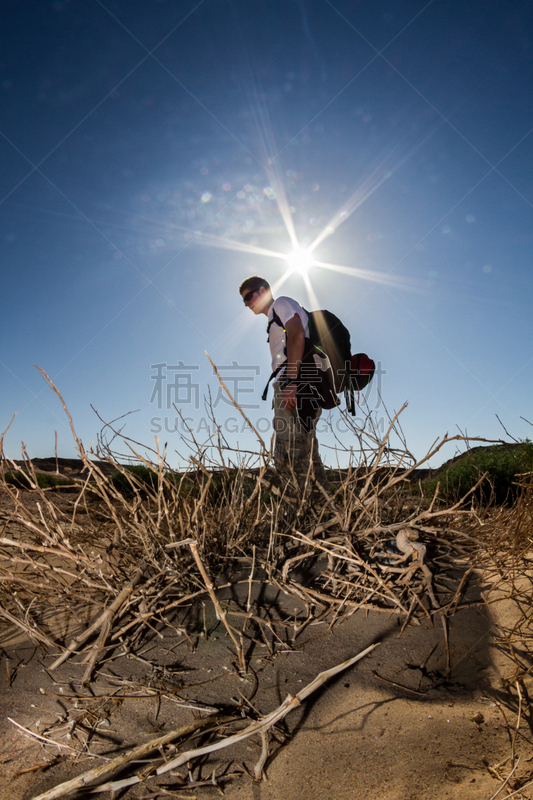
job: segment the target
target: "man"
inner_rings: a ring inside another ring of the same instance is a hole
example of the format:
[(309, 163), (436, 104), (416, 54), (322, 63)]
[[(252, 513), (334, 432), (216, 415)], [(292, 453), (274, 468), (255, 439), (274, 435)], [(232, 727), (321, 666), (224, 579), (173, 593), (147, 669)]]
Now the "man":
[(319, 407), (312, 414), (313, 419), (303, 422), (298, 413), (301, 408), (302, 401), (297, 395), (299, 372), (305, 348), (305, 341), (309, 336), (308, 317), (303, 308), (292, 298), (280, 297), (274, 300), (269, 282), (258, 276), (252, 276), (242, 282), (238, 290), (246, 306), (257, 315), (264, 314), (268, 320), (268, 330), (274, 380), (274, 424), (275, 438), (274, 461), (278, 473), (295, 474), (301, 487), (304, 485), (308, 475), (324, 483), (326, 479), (324, 468), (320, 460), (316, 435), (316, 423), (321, 412)]

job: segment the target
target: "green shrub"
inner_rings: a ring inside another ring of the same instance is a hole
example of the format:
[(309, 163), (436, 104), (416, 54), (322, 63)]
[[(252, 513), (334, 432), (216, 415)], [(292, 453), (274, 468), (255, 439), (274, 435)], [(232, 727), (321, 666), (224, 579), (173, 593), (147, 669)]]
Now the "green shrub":
[[(30, 477), (27, 471), (18, 470), (14, 471), (9, 471), (4, 473), (4, 479), (6, 483), (15, 486), (16, 488), (28, 490), (32, 489), (33, 477)], [(35, 479), (38, 486), (43, 489), (56, 488), (73, 484), (69, 479), (56, 476), (47, 473), (35, 472)]]
[(469, 452), (452, 464), (441, 474), (426, 483), (428, 495), (433, 495), (439, 482), (439, 497), (447, 501), (456, 502), (474, 487), (484, 473), (488, 474), (474, 493), (475, 499), (484, 504), (491, 502), (498, 504), (512, 503), (516, 498), (518, 492), (517, 481), (520, 473), (533, 471), (533, 442), (526, 440), (519, 446), (510, 448), (503, 445), (483, 447)]
[(115, 488), (123, 494), (131, 494), (145, 487), (151, 490), (157, 490), (159, 479), (158, 472), (142, 464), (124, 466), (124, 471), (118, 470), (112, 473), (109, 479)]

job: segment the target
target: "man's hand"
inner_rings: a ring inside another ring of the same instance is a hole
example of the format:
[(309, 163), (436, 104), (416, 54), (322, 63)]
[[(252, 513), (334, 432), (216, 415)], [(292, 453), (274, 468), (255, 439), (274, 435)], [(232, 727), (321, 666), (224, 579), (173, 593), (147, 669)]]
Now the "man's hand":
[(281, 403), (283, 407), (289, 410), (296, 408), (297, 400), (296, 396), (297, 392), (297, 384), (290, 384), (282, 390)]

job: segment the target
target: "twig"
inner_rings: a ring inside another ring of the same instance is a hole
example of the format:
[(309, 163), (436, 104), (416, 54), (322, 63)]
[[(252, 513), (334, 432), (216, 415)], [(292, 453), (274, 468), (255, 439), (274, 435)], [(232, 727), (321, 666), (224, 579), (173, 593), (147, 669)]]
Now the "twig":
[(264, 775), (263, 771), (268, 755), (268, 749), (269, 745), (268, 732), (262, 730), (261, 735), (262, 749), (260, 758), (256, 764), (254, 770), (254, 777), (256, 781), (261, 781)]
[(2, 616), (14, 625), (24, 631), (28, 635), (30, 639), (34, 639), (46, 645), (55, 649), (58, 645), (49, 637), (36, 628), (30, 625), (24, 623), (6, 610), (0, 606), (0, 616)]
[(222, 380), (217, 368), (206, 351), (204, 351), (206, 356), (210, 363), (218, 379), (220, 384), (228, 396), (235, 407), (243, 417), (247, 424), (256, 436), (262, 447), (264, 454), (269, 452), (265, 444), (263, 439), (256, 429), (252, 424), (239, 405), (235, 400), (227, 387)]
[(496, 792), (492, 796), (489, 800), (494, 800), (501, 792), (509, 782), (512, 777), (516, 771), (518, 767), (520, 760), (519, 756), (516, 763), (508, 776)]
[[(68, 795), (85, 788), (96, 781), (109, 776), (116, 772), (125, 765), (144, 757), (149, 753), (175, 740), (189, 735), (199, 729), (208, 725), (224, 724), (235, 719), (219, 714), (215, 714), (197, 720), (186, 726), (171, 731), (162, 736), (150, 741), (131, 750), (125, 754), (99, 767), (94, 768), (83, 774), (73, 779), (58, 785), (50, 790), (33, 798), (33, 800), (54, 800)], [(134, 782), (140, 782), (140, 778)]]
[[(297, 707), (310, 695), (332, 677), (354, 665), (358, 661), (375, 649), (379, 643), (374, 643), (357, 655), (332, 668), (321, 673), (309, 684), (301, 690), (294, 696), (288, 695), (281, 705), (275, 710), (266, 716), (250, 725), (243, 731), (209, 745), (181, 753), (175, 758), (158, 767), (152, 774), (158, 776), (166, 773), (194, 759), (230, 746), (246, 739), (253, 735), (268, 731), (274, 725), (282, 719), (291, 711)], [(54, 800), (82, 787), (88, 787), (89, 781), (94, 781), (94, 769), (88, 773), (39, 796), (32, 800)], [(115, 792), (143, 781), (142, 777), (134, 776), (126, 779), (87, 788), (91, 793), (104, 792), (108, 791)], [(140, 748), (136, 748), (134, 756), (125, 756), (106, 766), (110, 767), (114, 764), (120, 762), (119, 766), (126, 764), (134, 758), (138, 758)], [(150, 748), (145, 752), (155, 749), (158, 745), (152, 742), (142, 747)], [(171, 738), (163, 737), (160, 741), (171, 741)]]
[[(506, 796), (505, 800), (510, 800), (510, 798), (514, 797), (519, 794), (520, 794), (526, 789), (532, 786), (533, 786), (533, 781), (530, 781), (530, 782), (524, 785), (510, 794)], [(493, 800), (493, 798), (490, 799)]]
[(374, 670), (372, 670), (372, 674), (379, 680), (387, 684), (405, 691), (413, 693), (419, 696), (425, 695), (428, 692), (417, 690), (399, 683), (392, 681), (380, 675)]
[(68, 745), (57, 742), (51, 738), (45, 737), (32, 731), (18, 723), (10, 717), (7, 717), (8, 721), (10, 722), (26, 734), (32, 738), (36, 739), (45, 743), (51, 744), (59, 748), (66, 749), (78, 755), (79, 755), (79, 751), (75, 748), (70, 745)]
[(197, 543), (189, 539), (188, 543), (203, 580), (208, 591), (216, 611), (217, 617), (224, 625), (235, 646), (239, 662), (240, 671), (244, 674), (246, 671), (246, 665), (243, 644), (237, 640), (231, 627), (227, 621), (226, 614), (222, 608), (215, 593), (213, 584), (210, 579), (200, 558), (197, 548)]
[[(96, 620), (89, 628), (77, 637), (75, 637), (62, 655), (48, 668), (53, 671), (68, 659), (79, 645), (86, 641), (94, 632), (100, 628), (104, 631), (107, 627), (114, 615), (128, 599), (136, 585), (142, 577), (146, 565), (143, 561), (131, 580), (122, 590), (113, 602)], [(102, 645), (96, 644), (96, 653)]]

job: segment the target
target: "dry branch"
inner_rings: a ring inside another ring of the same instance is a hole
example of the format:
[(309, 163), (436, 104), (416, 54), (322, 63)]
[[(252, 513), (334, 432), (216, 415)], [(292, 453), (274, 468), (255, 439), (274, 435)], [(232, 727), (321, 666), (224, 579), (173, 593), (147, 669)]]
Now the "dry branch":
[(218, 620), (222, 621), (229, 635), (232, 640), (237, 652), (239, 663), (239, 667), (243, 675), (246, 671), (246, 666), (242, 644), (236, 638), (233, 630), (227, 621), (226, 614), (221, 607), (215, 592), (214, 587), (207, 573), (198, 553), (197, 543), (191, 540), (187, 542), (189, 545), (192, 553), (215, 608)]
[[(110, 605), (84, 632), (74, 639), (61, 656), (51, 665), (50, 670), (54, 670), (67, 660), (76, 650), (77, 647), (84, 642), (99, 629), (104, 632), (103, 641), (99, 640), (95, 646), (96, 650), (95, 656), (97, 656), (99, 650), (103, 647), (108, 634), (113, 616), (115, 615), (128, 599), (136, 585), (142, 577), (146, 566), (143, 562), (138, 568), (132, 579), (122, 590), (116, 598)], [(91, 672), (96, 659), (91, 659)], [(84, 681), (89, 678), (84, 677)]]
[(65, 797), (87, 787), (94, 782), (110, 776), (126, 765), (131, 764), (159, 748), (178, 739), (188, 736), (196, 731), (209, 725), (221, 725), (234, 719), (217, 713), (206, 717), (199, 719), (188, 725), (171, 731), (143, 745), (139, 746), (119, 757), (87, 772), (69, 781), (63, 783), (40, 795), (36, 796), (33, 800), (54, 800), (61, 797)]
[[(274, 711), (248, 726), (245, 730), (207, 746), (189, 750), (159, 766), (150, 776), (160, 776), (192, 760), (233, 745), (256, 734), (263, 734), (298, 706), (309, 696), (333, 676), (349, 668), (376, 648), (379, 643), (374, 643), (355, 656), (332, 668), (321, 673), (310, 683), (294, 696), (288, 695), (281, 705)], [(136, 776), (105, 784), (89, 787), (89, 783), (111, 773), (160, 746), (184, 735), (183, 731), (173, 731), (167, 735), (142, 746), (112, 762), (82, 775), (32, 799), (35, 800), (55, 800), (60, 797), (64, 797), (81, 788), (94, 793), (109, 791), (116, 792), (124, 788), (143, 782), (145, 778)], [(212, 719), (207, 718), (199, 722), (206, 724)]]
[(210, 358), (207, 352), (204, 351), (207, 358), (212, 366), (221, 386), (228, 396), (235, 407), (243, 417), (247, 424), (254, 433), (262, 447), (263, 455), (269, 456), (268, 448), (265, 445), (264, 441), (256, 429), (252, 424), (239, 405), (235, 400), (227, 387), (222, 380), (219, 372), (217, 368)]

